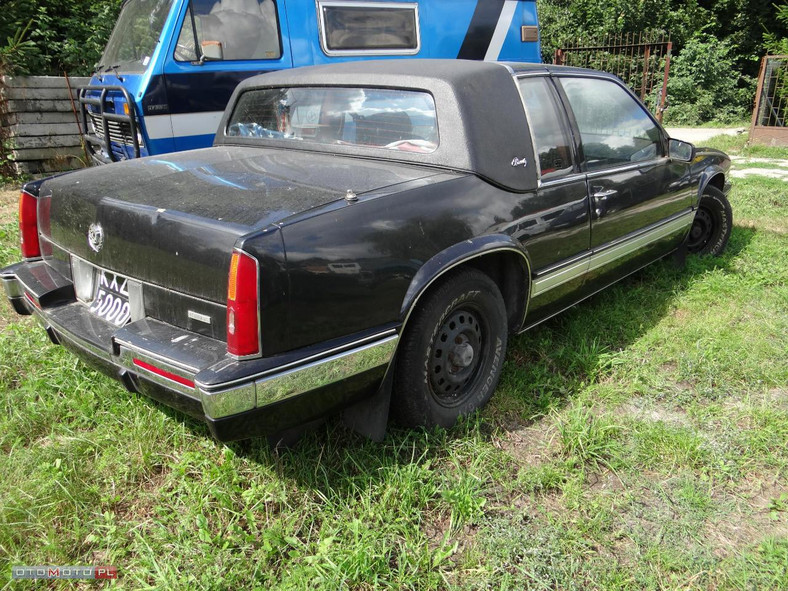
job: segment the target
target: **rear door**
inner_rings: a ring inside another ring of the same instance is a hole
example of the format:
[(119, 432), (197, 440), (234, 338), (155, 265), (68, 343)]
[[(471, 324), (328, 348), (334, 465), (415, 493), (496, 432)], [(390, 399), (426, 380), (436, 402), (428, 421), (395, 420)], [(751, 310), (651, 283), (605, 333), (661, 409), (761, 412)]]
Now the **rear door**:
[(586, 172), (591, 213), (591, 257), (585, 291), (600, 287), (629, 273), (676, 248), (691, 223), (692, 190), (684, 181), (689, 173), (689, 163), (672, 162), (667, 155), (667, 138), (652, 116), (623, 84), (611, 78), (578, 76), (560, 76), (559, 81), (579, 133), (582, 168)]

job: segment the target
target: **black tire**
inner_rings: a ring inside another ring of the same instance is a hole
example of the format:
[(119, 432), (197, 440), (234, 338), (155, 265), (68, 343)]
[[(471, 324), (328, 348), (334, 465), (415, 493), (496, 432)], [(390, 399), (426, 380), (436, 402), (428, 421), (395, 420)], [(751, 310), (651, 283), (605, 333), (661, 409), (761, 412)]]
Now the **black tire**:
[(724, 194), (719, 189), (709, 186), (704, 191), (691, 229), (686, 242), (687, 251), (693, 254), (718, 256), (723, 252), (728, 242), (732, 228), (732, 210), (729, 202)]
[(465, 269), (454, 273), (424, 295), (417, 304), (399, 346), (394, 376), (392, 415), (405, 426), (452, 427), (461, 416), (472, 413), (487, 403), (498, 384), (507, 344), (507, 315), (503, 299), (497, 286), (488, 276), (477, 270)]

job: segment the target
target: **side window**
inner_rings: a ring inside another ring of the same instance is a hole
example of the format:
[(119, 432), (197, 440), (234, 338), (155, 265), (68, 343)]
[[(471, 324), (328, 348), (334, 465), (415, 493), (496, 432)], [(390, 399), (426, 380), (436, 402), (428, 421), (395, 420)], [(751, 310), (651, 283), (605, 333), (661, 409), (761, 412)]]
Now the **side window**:
[(418, 12), (416, 3), (355, 2), (328, 0), (320, 0), (318, 4), (321, 26), (323, 51), (328, 55), (365, 53), (372, 54), (396, 54), (405, 55), (418, 53), (419, 47)]
[(191, 0), (178, 39), (174, 55), (176, 61), (196, 61), (202, 58), (212, 61), (223, 60), (263, 60), (278, 59), (282, 56), (276, 7), (273, 0)]
[(663, 155), (659, 129), (646, 111), (634, 98), (615, 82), (596, 78), (571, 78), (560, 78), (579, 128), (588, 170), (597, 170), (634, 162), (650, 160)]
[(529, 121), (531, 134), (538, 154), (541, 176), (545, 180), (567, 174), (573, 170), (571, 142), (559, 110), (559, 106), (553, 90), (550, 86), (550, 82), (544, 77), (522, 78), (519, 84)]

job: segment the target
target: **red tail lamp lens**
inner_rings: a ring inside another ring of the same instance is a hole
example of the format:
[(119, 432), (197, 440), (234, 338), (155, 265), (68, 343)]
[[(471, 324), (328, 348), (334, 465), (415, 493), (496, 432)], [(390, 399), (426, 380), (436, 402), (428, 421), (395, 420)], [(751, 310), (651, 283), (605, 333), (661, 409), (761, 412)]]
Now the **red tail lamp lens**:
[(38, 233), (37, 204), (37, 199), (29, 193), (22, 191), (20, 196), (19, 207), (19, 221), (21, 245), (22, 256), (26, 258), (40, 257), (41, 255)]
[(227, 350), (231, 354), (239, 357), (260, 354), (260, 349), (258, 306), (258, 291), (259, 287), (257, 263), (253, 257), (241, 252), (234, 252), (232, 256), (228, 282), (227, 319)]

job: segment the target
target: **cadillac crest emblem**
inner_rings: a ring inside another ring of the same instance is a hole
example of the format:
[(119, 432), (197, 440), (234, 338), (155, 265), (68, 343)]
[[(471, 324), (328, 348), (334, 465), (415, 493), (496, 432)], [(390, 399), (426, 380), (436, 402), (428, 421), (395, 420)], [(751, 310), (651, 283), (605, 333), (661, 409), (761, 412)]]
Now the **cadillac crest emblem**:
[(93, 223), (89, 226), (88, 233), (88, 243), (91, 249), (96, 252), (100, 251), (103, 245), (104, 237), (102, 226), (98, 223)]

